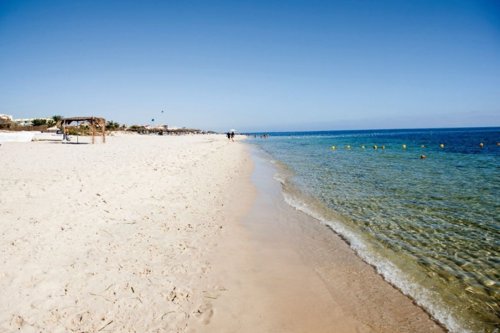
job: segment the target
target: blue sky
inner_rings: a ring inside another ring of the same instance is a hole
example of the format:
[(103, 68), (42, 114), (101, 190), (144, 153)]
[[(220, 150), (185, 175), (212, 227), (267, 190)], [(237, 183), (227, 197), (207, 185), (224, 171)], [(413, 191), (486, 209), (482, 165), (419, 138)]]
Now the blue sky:
[(156, 123), (216, 130), (299, 130), (478, 126), (500, 126), (500, 1), (463, 1), (251, 1), (41, 1), (0, 0), (0, 112), (20, 117), (94, 115), (129, 124), (148, 124), (154, 117)]

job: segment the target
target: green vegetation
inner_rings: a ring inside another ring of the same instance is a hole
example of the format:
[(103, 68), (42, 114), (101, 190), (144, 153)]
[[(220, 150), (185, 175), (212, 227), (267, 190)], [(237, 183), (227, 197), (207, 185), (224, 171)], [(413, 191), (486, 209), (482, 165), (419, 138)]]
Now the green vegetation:
[(133, 125), (128, 128), (128, 131), (138, 132), (140, 133), (145, 132), (148, 130), (144, 127), (146, 126), (134, 125)]
[(45, 119), (35, 119), (33, 120), (32, 121), (32, 126), (40, 126), (47, 125), (47, 120)]
[(51, 127), (56, 126), (56, 125), (63, 117), (59, 115), (55, 115), (50, 118), (53, 118), (48, 120), (46, 119), (39, 118), (32, 120), (32, 126), (44, 126)]
[(112, 121), (108, 121), (106, 124), (106, 130), (110, 131), (114, 131), (120, 129), (120, 124), (117, 122)]
[(67, 134), (70, 135), (85, 135), (88, 133), (82, 133), (82, 131), (77, 127), (69, 127), (65, 130), (67, 130)]
[(67, 126), (66, 129), (68, 134), (71, 135), (80, 135), (82, 136), (91, 135), (92, 133), (90, 126), (87, 124), (81, 124), (78, 126)]

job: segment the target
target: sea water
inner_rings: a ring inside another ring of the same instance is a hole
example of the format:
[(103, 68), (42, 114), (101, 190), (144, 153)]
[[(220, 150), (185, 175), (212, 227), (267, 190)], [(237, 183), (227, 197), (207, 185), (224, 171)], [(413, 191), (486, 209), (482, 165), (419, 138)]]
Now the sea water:
[(311, 215), (341, 235), (362, 258), (374, 267), (389, 282), (413, 299), (437, 320), (453, 332), (500, 332), (500, 128), (472, 128), (467, 129), (381, 130), (272, 133), (266, 138), (257, 133), (250, 136), (250, 141), (267, 152), (280, 167), (277, 179), (282, 182), (285, 198), (289, 204)]

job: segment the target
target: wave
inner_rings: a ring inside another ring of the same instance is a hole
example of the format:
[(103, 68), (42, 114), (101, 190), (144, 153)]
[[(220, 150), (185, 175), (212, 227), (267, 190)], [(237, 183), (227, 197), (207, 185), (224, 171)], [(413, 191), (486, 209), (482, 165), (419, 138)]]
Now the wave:
[(472, 333), (460, 323), (450, 309), (440, 302), (439, 297), (427, 289), (415, 282), (404, 272), (393, 263), (380, 255), (369, 249), (365, 240), (358, 234), (340, 221), (328, 218), (307, 204), (305, 200), (293, 195), (294, 192), (286, 189), (292, 187), (287, 182), (288, 176), (278, 172), (273, 178), (282, 185), (282, 192), (286, 203), (292, 207), (310, 216), (329, 228), (347, 242), (357, 255), (364, 261), (375, 268), (377, 272), (388, 282), (414, 301), (427, 312), (439, 323), (446, 327), (450, 332), (463, 333)]

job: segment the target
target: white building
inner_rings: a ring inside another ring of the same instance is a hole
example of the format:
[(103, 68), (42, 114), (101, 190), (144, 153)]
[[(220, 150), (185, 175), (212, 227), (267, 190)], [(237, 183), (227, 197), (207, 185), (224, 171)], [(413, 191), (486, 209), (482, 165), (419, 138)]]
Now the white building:
[(19, 126), (32, 126), (32, 124), (33, 120), (38, 119), (45, 119), (46, 121), (53, 120), (52, 118), (25, 118), (23, 119), (13, 119), (13, 122), (17, 124)]

